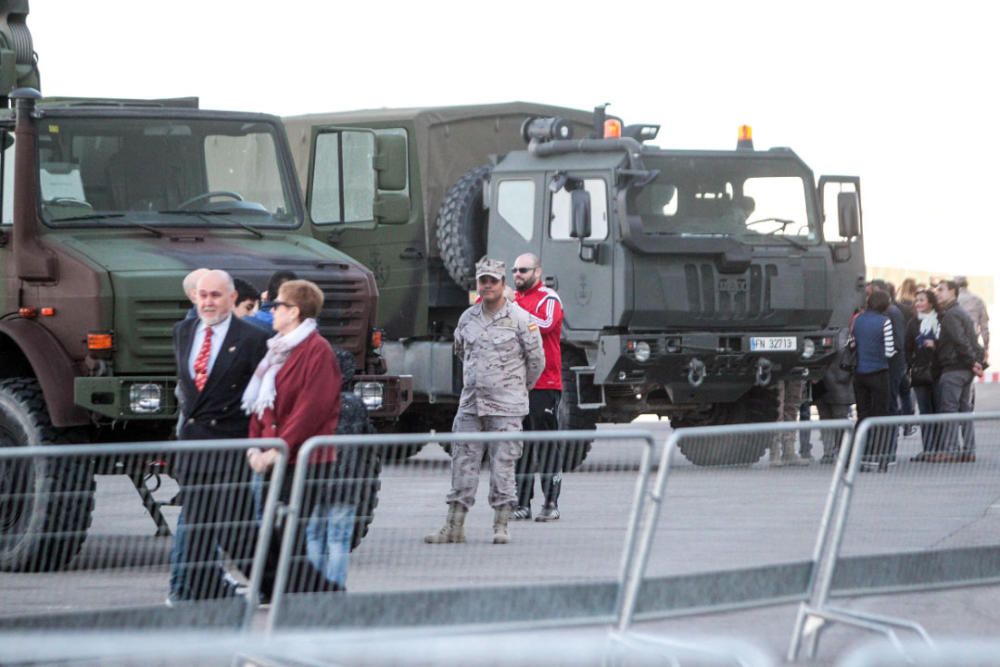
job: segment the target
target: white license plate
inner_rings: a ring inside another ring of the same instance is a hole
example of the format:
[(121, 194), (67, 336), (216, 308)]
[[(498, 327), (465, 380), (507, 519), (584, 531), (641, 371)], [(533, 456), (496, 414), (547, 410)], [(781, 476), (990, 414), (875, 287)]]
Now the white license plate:
[(795, 351), (797, 347), (796, 337), (750, 337), (750, 351)]

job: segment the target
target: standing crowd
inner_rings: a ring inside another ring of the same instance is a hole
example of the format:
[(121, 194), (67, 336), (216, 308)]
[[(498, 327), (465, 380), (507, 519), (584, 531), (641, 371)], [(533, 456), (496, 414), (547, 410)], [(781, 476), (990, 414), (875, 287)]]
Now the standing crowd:
[[(915, 414), (914, 400), (920, 414), (972, 413), (975, 404), (974, 381), (988, 365), (989, 317), (983, 300), (969, 291), (967, 279), (959, 275), (953, 279), (932, 280), (929, 287), (907, 278), (897, 292), (893, 284), (875, 279), (866, 285), (864, 307), (856, 312), (847, 331), (838, 342), (838, 350), (848, 349), (840, 365), (834, 364), (823, 379), (812, 384), (812, 402), (817, 406), (821, 419), (847, 417), (851, 403), (856, 405), (858, 421), (877, 416)], [(960, 426), (933, 424), (921, 427), (921, 451), (912, 459), (919, 462), (948, 463), (975, 462), (975, 440), (973, 424), (967, 421)], [(899, 433), (896, 428), (880, 432), (868, 442), (862, 460), (862, 471), (885, 471), (895, 463)], [(835, 434), (824, 434), (822, 463), (834, 462), (839, 445)], [(800, 461), (808, 464), (810, 431), (800, 430)], [(780, 455), (782, 464), (795, 452), (772, 452), (772, 464)], [(809, 420), (810, 401), (801, 403), (801, 420)], [(905, 436), (915, 435), (915, 425), (902, 428)]]

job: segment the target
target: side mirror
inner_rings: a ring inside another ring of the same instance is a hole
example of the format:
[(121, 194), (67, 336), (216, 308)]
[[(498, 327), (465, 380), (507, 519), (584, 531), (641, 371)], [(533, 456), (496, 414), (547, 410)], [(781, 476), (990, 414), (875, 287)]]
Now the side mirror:
[(582, 185), (578, 188), (570, 190), (571, 225), (570, 237), (579, 239), (583, 241), (591, 235), (591, 206), (590, 193), (583, 189)]
[(375, 219), (378, 223), (398, 224), (408, 222), (410, 215), (410, 200), (406, 195), (399, 193), (376, 193), (373, 211)]
[(837, 196), (838, 222), (840, 236), (846, 239), (853, 238), (860, 235), (860, 204), (857, 192), (840, 192)]
[(406, 137), (394, 134), (376, 135), (376, 151), (373, 161), (377, 176), (377, 188), (381, 190), (399, 191), (406, 188), (407, 167), (406, 156)]

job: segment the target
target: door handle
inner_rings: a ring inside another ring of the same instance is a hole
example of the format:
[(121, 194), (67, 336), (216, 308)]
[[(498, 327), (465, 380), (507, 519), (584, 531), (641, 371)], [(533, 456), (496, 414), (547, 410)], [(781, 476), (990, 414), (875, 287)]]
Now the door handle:
[(417, 260), (422, 259), (424, 255), (423, 255), (422, 251), (412, 247), (407, 247), (400, 253), (399, 257), (402, 259), (413, 259)]
[(543, 281), (544, 286), (550, 288), (554, 290), (558, 290), (558, 279), (554, 276), (544, 276)]

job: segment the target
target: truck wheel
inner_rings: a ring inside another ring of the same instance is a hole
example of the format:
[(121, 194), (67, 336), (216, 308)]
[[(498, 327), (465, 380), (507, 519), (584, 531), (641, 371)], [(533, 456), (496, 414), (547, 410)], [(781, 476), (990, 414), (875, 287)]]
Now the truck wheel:
[[(92, 463), (69, 459), (33, 458), (0, 462), (0, 570), (30, 572), (57, 570), (68, 564), (81, 550), (91, 523), (96, 488)], [(54, 428), (51, 424), (39, 384), (34, 378), (12, 378), (0, 380), (0, 447), (10, 447), (81, 442), (83, 431)]]
[[(431, 428), (430, 420), (424, 415), (414, 414), (407, 412), (402, 415), (396, 423), (388, 427), (388, 431), (394, 433), (428, 433)], [(387, 445), (382, 451), (382, 460), (387, 463), (396, 463), (403, 462), (419, 453), (425, 444), (398, 445)]]
[[(563, 347), (562, 352), (562, 375), (563, 391), (557, 413), (557, 417), (560, 430), (592, 430), (596, 428), (598, 410), (581, 410), (578, 406), (578, 397), (576, 376), (570, 367), (586, 365), (586, 360), (582, 353), (571, 348)], [(592, 447), (592, 441), (563, 442), (563, 471), (570, 472), (576, 469), (584, 462)]]
[[(671, 426), (676, 429), (688, 427), (769, 422), (776, 422), (779, 414), (777, 392), (773, 389), (754, 387), (737, 402), (722, 404), (717, 404), (707, 413), (671, 417)], [(707, 466), (738, 465), (749, 465), (758, 461), (768, 449), (773, 433), (759, 436), (735, 438), (728, 436), (711, 439), (682, 440), (679, 449), (692, 464)]]
[(483, 205), (483, 182), (492, 169), (488, 164), (469, 171), (447, 190), (439, 211), (436, 223), (436, 237), (441, 258), (452, 279), (463, 289), (475, 289), (475, 263), (486, 253), (487, 227), (488, 217)]

